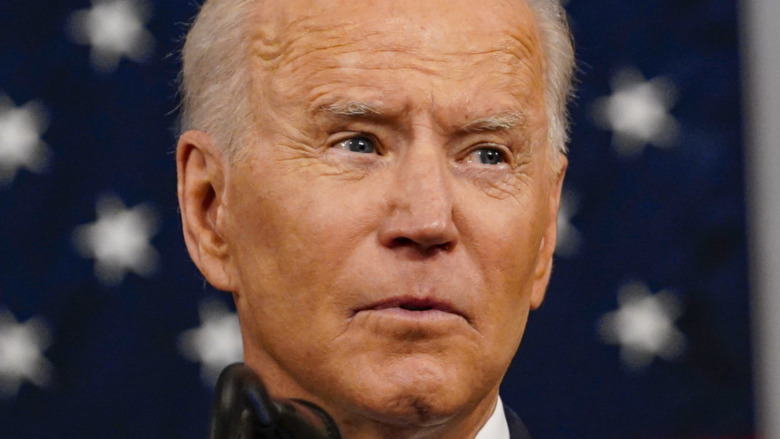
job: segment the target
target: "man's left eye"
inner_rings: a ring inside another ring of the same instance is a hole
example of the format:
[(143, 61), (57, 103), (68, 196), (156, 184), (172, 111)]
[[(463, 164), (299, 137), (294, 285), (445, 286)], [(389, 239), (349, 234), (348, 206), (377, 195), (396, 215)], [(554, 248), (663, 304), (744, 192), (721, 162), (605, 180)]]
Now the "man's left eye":
[(372, 140), (365, 136), (356, 136), (340, 142), (336, 145), (339, 147), (348, 151), (359, 153), (370, 154), (376, 153), (376, 148)]
[(498, 165), (505, 162), (505, 160), (502, 152), (495, 148), (480, 148), (475, 150), (470, 153), (467, 159), (468, 162), (473, 162), (482, 164), (487, 165)]

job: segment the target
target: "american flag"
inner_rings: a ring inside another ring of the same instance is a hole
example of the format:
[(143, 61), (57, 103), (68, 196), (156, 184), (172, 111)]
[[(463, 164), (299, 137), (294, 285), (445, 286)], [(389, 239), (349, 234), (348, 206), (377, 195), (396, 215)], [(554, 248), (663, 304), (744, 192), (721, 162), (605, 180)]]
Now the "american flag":
[[(765, 40), (780, 18), (777, 0), (738, 3), (734, 0), (569, 0), (566, 4), (577, 43), (578, 91), (572, 110), (573, 127), (554, 275), (543, 307), (532, 314), (521, 348), (502, 386), (503, 400), (518, 411), (536, 438), (780, 438), (772, 414), (780, 416), (778, 380), (772, 380), (772, 358), (780, 349), (771, 335), (773, 301), (780, 265), (771, 261), (780, 246), (771, 225), (780, 218), (770, 210), (780, 189), (777, 126), (780, 69), (780, 34)], [(208, 286), (189, 260), (181, 234), (175, 192), (176, 83), (181, 39), (198, 6), (190, 1), (156, 0), (1, 0), (0, 5), (0, 438), (205, 438), (215, 377), (223, 366), (241, 359), (240, 335), (230, 296)]]

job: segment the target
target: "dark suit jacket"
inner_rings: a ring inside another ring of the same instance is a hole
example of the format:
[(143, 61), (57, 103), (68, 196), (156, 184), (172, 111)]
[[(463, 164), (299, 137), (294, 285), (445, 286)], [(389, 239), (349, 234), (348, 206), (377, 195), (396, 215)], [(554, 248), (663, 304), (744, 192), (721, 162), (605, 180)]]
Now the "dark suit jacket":
[(505, 414), (509, 428), (510, 435), (510, 439), (532, 439), (526, 428), (516, 413), (505, 405), (504, 406)]

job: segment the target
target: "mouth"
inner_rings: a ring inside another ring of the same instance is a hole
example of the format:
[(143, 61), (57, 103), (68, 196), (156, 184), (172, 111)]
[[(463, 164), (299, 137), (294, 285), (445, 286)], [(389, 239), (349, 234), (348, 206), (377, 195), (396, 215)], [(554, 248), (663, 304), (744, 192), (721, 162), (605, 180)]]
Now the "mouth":
[(469, 322), (469, 320), (464, 313), (459, 310), (451, 303), (447, 301), (433, 298), (424, 298), (404, 296), (382, 300), (356, 309), (353, 315), (363, 312), (367, 312), (372, 311), (386, 313), (393, 313), (410, 318), (421, 317), (430, 317), (436, 315), (447, 315), (455, 317), (459, 317)]

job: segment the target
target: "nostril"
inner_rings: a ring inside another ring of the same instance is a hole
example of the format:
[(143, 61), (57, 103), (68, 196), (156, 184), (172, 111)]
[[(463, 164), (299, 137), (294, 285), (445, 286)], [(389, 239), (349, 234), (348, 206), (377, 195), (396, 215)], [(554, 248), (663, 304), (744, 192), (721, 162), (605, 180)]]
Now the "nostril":
[(411, 238), (401, 236), (393, 239), (390, 243), (389, 248), (413, 248), (422, 253), (428, 255), (441, 251), (448, 252), (452, 249), (453, 243), (449, 241), (441, 243), (418, 241)]
[(393, 247), (404, 247), (411, 246), (415, 245), (415, 243), (412, 239), (405, 237), (398, 237), (394, 239), (393, 238), (391, 245)]

